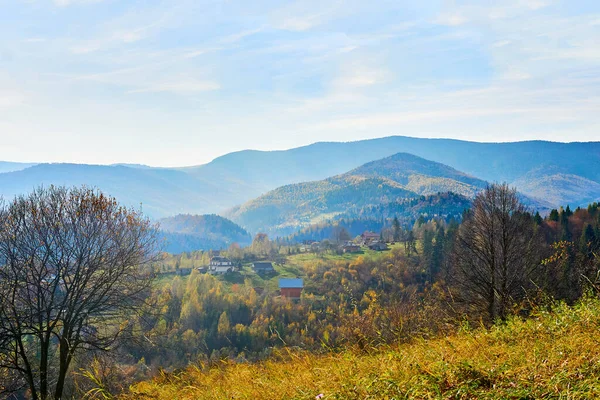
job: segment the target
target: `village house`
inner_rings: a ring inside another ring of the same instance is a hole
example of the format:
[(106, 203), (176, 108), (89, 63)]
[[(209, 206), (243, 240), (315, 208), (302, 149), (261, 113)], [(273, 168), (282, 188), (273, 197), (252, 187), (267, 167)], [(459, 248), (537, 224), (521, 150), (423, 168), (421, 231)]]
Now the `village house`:
[(253, 268), (254, 272), (266, 274), (267, 273), (271, 273), (275, 272), (275, 270), (271, 262), (254, 262), (253, 264)]
[(380, 236), (380, 234), (368, 231), (366, 231), (361, 234), (361, 238), (362, 244), (367, 245), (368, 245), (373, 242), (379, 240)]
[(228, 258), (221, 256), (215, 256), (211, 258), (210, 263), (208, 267), (208, 273), (215, 275), (220, 274), (224, 274), (230, 272), (234, 272), (235, 268), (232, 262)]
[(343, 246), (342, 248), (344, 253), (355, 253), (360, 252), (361, 248), (359, 245), (352, 242), (346, 242)]
[(303, 279), (299, 278), (279, 278), (279, 285), (280, 293), (282, 297), (286, 297), (292, 299), (299, 299), (301, 295), (303, 288)]
[(368, 246), (370, 250), (381, 251), (388, 250), (388, 247), (386, 243), (384, 242), (378, 241), (374, 241), (376, 242), (373, 242)]

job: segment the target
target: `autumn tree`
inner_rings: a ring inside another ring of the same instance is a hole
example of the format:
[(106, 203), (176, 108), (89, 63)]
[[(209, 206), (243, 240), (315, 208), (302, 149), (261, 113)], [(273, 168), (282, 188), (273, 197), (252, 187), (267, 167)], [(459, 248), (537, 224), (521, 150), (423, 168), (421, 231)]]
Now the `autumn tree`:
[(337, 243), (343, 243), (343, 242), (351, 240), (351, 237), (349, 233), (346, 228), (342, 227), (344, 226), (336, 225), (332, 231), (331, 238)]
[(250, 248), (252, 252), (260, 256), (267, 256), (270, 252), (272, 247), (268, 235), (264, 233), (257, 233), (254, 237)]
[(153, 277), (149, 264), (156, 255), (156, 229), (141, 213), (120, 206), (115, 199), (89, 188), (52, 188), (41, 188), (28, 195), (15, 198), (12, 202), (0, 204), (0, 376), (9, 373), (13, 384), (9, 389), (19, 391), (27, 389), (32, 399), (60, 399), (67, 395), (65, 391), (70, 366), (79, 354), (100, 350), (110, 350), (128, 329), (128, 318), (138, 312), (148, 297)]
[(461, 290), (462, 297), (472, 305), (486, 312), (490, 321), (506, 317), (512, 301), (524, 294), (523, 289), (532, 273), (539, 264), (539, 256), (537, 250), (537, 236), (534, 231), (534, 224), (524, 205), (520, 202), (516, 190), (505, 184), (493, 184), (477, 195), (472, 206), (458, 232), (454, 255), (455, 259), (455, 282)]

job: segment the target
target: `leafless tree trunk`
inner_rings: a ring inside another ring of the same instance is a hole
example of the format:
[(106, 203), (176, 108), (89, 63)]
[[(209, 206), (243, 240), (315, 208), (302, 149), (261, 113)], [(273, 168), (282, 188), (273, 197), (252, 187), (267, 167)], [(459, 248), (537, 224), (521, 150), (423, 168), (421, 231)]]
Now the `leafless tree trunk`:
[(32, 399), (59, 399), (63, 397), (70, 365), (78, 351), (109, 350), (126, 328), (128, 317), (140, 310), (151, 287), (153, 272), (148, 264), (156, 254), (156, 229), (140, 213), (119, 206), (114, 199), (88, 188), (71, 189), (50, 187), (17, 198), (9, 204), (0, 205), (0, 370), (9, 371), (21, 380), (22, 388), (28, 388)]
[(513, 302), (519, 295), (523, 295), (528, 279), (539, 264), (538, 239), (535, 233), (532, 220), (524, 205), (520, 203), (516, 190), (510, 188), (505, 184), (493, 184), (476, 196), (472, 208), (459, 230), (454, 253), (455, 280), (463, 299), (473, 306), (486, 310), (488, 318), (492, 321), (498, 318), (504, 319)]

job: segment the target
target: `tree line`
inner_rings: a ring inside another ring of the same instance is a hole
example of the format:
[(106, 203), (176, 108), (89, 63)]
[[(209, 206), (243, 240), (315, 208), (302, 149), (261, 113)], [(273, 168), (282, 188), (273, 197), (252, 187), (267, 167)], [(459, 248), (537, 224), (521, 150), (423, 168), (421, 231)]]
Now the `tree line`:
[[(154, 281), (155, 273), (171, 268), (194, 266), (207, 261), (211, 253), (190, 253), (159, 259), (155, 227), (137, 211), (121, 208), (115, 200), (91, 189), (44, 188), (0, 207), (0, 388), (6, 393), (17, 393), (37, 399), (62, 398), (100, 386), (117, 391), (137, 379), (144, 378), (163, 369), (183, 367), (192, 362), (216, 363), (223, 358), (251, 361), (267, 358), (275, 346), (295, 346), (317, 352), (346, 347), (370, 350), (380, 344), (440, 335), (458, 328), (466, 321), (491, 323), (505, 319), (510, 313), (524, 312), (547, 297), (573, 303), (589, 288), (598, 288), (600, 237), (600, 212), (596, 203), (586, 208), (552, 210), (546, 218), (531, 212), (521, 203), (517, 191), (505, 184), (491, 185), (475, 197), (471, 208), (463, 213), (460, 223), (432, 217), (418, 217), (410, 228), (393, 219), (384, 234), (400, 244), (385, 253), (344, 258), (327, 249), (296, 266), (305, 282), (304, 293), (298, 302), (280, 297), (273, 288), (259, 287), (250, 279), (234, 282), (193, 271), (190, 276)], [(233, 244), (224, 254), (239, 262), (268, 259), (284, 262), (300, 248), (291, 242), (273, 241), (260, 233), (246, 249)]]

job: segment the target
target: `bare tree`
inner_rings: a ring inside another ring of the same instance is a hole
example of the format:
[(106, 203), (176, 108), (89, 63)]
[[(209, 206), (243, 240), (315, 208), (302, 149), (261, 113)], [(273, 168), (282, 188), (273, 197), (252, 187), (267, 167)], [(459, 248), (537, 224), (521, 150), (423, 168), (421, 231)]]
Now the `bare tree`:
[(333, 228), (331, 235), (331, 239), (337, 244), (342, 243), (351, 240), (351, 237), (349, 233), (346, 229), (346, 228), (340, 225), (338, 225)]
[(148, 264), (156, 254), (157, 235), (155, 227), (138, 212), (119, 206), (115, 199), (89, 188), (41, 188), (26, 196), (21, 196), (8, 204), (0, 203), (0, 375), (9, 373), (15, 384), (20, 382), (20, 387), (5, 388), (12, 390), (28, 390), (30, 398), (43, 400), (63, 398), (70, 365), (79, 351), (109, 350), (127, 328), (128, 317), (139, 311), (151, 288), (153, 273)]
[(525, 207), (519, 200), (516, 190), (509, 188), (507, 184), (493, 184), (477, 195), (472, 206), (458, 232), (454, 254), (455, 268), (454, 280), (461, 289), (461, 296), (472, 305), (484, 310), (492, 321), (498, 318), (504, 319), (512, 303), (518, 296), (523, 294), (529, 278), (540, 263), (537, 238), (532, 220)]

